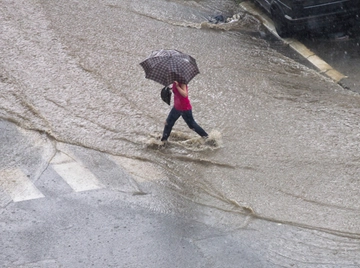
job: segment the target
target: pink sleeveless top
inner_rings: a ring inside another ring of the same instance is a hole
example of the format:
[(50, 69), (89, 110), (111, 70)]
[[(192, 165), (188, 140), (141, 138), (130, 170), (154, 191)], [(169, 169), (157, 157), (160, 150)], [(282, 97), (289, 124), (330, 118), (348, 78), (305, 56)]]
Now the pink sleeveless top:
[[(183, 97), (177, 89), (175, 83), (173, 83), (172, 88), (172, 90), (174, 94), (174, 107), (176, 110), (185, 111), (191, 110), (192, 108), (190, 101), (188, 97)], [(186, 86), (186, 87), (188, 91), (188, 86)]]

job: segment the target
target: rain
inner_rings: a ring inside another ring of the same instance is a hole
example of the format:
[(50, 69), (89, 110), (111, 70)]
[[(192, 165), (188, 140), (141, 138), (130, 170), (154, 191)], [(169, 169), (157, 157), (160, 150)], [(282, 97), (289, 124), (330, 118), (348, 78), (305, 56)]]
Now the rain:
[[(2, 193), (14, 167), (20, 167), (36, 183), (50, 164), (59, 165), (80, 157), (93, 164), (98, 154), (104, 155), (132, 175), (125, 183), (109, 179), (104, 185), (111, 185), (117, 192), (130, 194), (126, 202), (160, 214), (178, 215), (232, 234), (235, 241), (240, 233), (255, 229), (255, 242), (248, 244), (256, 251), (263, 252), (268, 267), (357, 267), (360, 263), (359, 170), (360, 144), (359, 127), (360, 97), (358, 92), (348, 89), (302, 61), (286, 54), (287, 48), (276, 46), (270, 36), (264, 37), (266, 30), (259, 19), (244, 11), (236, 1), (130, 0), (76, 1), (6, 0), (1, 2), (0, 65), (0, 115), (3, 141), (9, 141), (14, 131), (21, 131), (21, 136), (2, 152), (0, 163)], [(159, 143), (166, 118), (171, 108), (159, 98), (162, 85), (146, 78), (140, 64), (153, 50), (176, 49), (187, 53), (196, 59), (200, 72), (189, 84), (189, 93), (195, 119), (209, 134), (214, 143), (209, 146), (181, 120), (177, 121), (166, 148)], [(234, 22), (214, 23), (208, 19), (220, 14), (230, 18), (239, 13)], [(3, 209), (12, 201), (4, 196), (0, 204)], [(108, 166), (98, 164), (101, 174), (108, 173)]]

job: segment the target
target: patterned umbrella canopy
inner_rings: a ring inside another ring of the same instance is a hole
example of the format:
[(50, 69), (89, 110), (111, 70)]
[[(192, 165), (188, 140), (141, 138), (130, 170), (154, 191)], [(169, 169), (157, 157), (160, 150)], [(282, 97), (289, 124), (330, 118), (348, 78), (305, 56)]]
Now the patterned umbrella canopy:
[(143, 67), (145, 72), (146, 78), (157, 82), (165, 86), (171, 85), (175, 80), (183, 84), (188, 84), (199, 72), (195, 59), (189, 55), (188, 55), (177, 50), (172, 50), (160, 49), (162, 50), (153, 51), (149, 57), (139, 64)]

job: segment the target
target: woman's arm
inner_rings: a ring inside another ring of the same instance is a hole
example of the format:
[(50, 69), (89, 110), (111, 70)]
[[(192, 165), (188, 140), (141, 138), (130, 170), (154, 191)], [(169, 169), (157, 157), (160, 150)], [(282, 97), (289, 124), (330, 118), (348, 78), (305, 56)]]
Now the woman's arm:
[(185, 84), (181, 84), (181, 86), (179, 86), (179, 84), (176, 80), (175, 83), (177, 89), (181, 95), (181, 96), (185, 97), (189, 96), (188, 95), (187, 85)]

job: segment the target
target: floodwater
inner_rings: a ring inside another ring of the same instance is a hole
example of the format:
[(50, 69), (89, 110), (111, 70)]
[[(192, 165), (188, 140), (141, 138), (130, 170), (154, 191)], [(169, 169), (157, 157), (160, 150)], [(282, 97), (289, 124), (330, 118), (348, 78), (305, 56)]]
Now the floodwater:
[[(164, 190), (161, 203), (146, 204), (152, 209), (186, 214), (187, 208), (181, 200), (185, 200), (205, 208), (198, 220), (214, 225), (237, 227), (244, 226), (244, 219), (260, 219), (329, 233), (352, 239), (352, 246), (358, 244), (360, 236), (360, 183), (359, 179), (360, 139), (359, 129), (360, 95), (345, 90), (320, 74), (276, 52), (259, 34), (263, 30), (258, 21), (243, 13), (234, 1), (128, 0), (68, 0), (64, 1), (30, 0), (2, 0), (1, 7), (0, 117), (16, 123), (21, 127), (45, 133), (48, 140), (81, 146), (143, 163), (150, 163), (165, 176), (146, 182)], [(197, 61), (201, 73), (190, 82), (189, 87), (195, 120), (210, 134), (214, 145), (205, 144), (179, 118), (167, 148), (159, 147), (157, 139), (161, 134), (166, 117), (170, 109), (160, 98), (161, 85), (146, 79), (139, 63), (155, 49), (174, 48), (192, 55)], [(208, 16), (219, 14), (231, 16), (240, 12), (240, 20), (231, 24), (217, 25), (206, 23)], [(356, 260), (360, 247), (356, 246), (347, 258)]]

